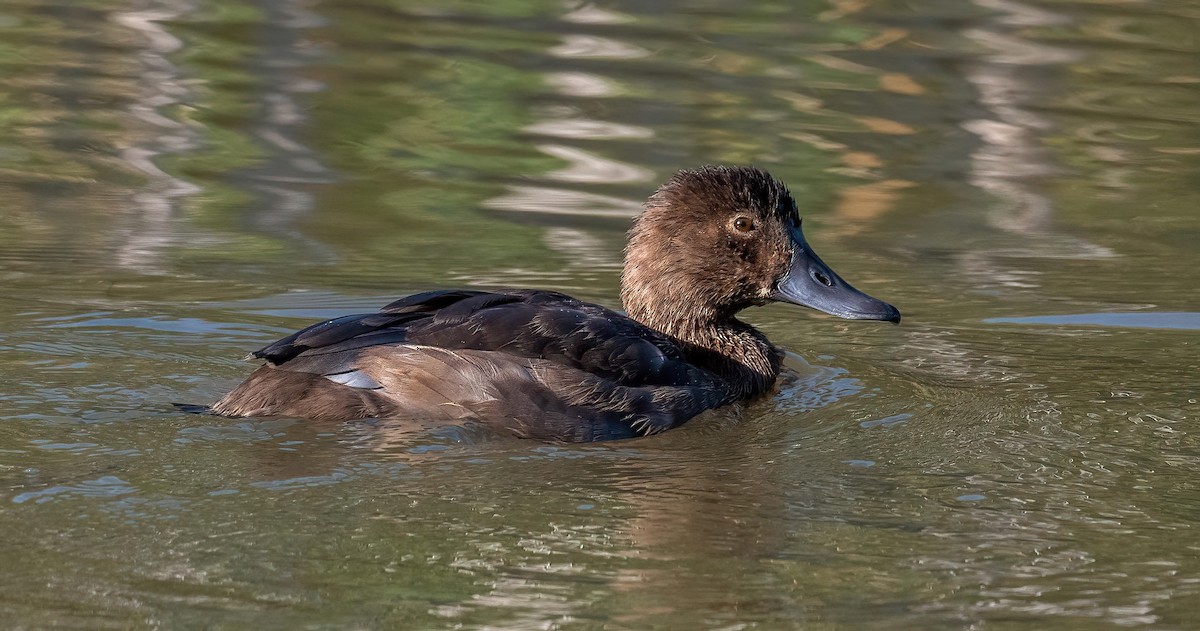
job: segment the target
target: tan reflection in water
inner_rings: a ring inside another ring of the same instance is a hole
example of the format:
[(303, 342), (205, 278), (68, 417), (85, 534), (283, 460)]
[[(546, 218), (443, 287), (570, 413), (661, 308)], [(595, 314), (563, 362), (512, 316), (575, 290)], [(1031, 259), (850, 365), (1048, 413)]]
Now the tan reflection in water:
[(876, 182), (841, 188), (835, 207), (835, 212), (839, 218), (837, 234), (850, 235), (860, 232), (863, 228), (894, 207), (904, 191), (916, 185), (912, 181), (897, 179), (889, 179)]
[(1053, 120), (1032, 110), (1029, 104), (1045, 101), (1047, 92), (1060, 86), (1046, 69), (1080, 61), (1082, 55), (1071, 50), (1031, 41), (1007, 30), (1015, 26), (1050, 26), (1064, 23), (1067, 18), (1038, 8), (1007, 0), (976, 0), (976, 4), (1003, 12), (988, 26), (966, 29), (962, 34), (991, 52), (967, 66), (963, 77), (977, 88), (980, 105), (986, 109), (987, 116), (964, 122), (962, 127), (977, 136), (982, 142), (970, 157), (969, 182), (1004, 202), (992, 205), (988, 223), (1004, 231), (1035, 238), (1026, 241), (1020, 250), (987, 253), (974, 251), (969, 265), (975, 272), (997, 277), (1012, 277), (1011, 263), (1000, 264), (990, 255), (1050, 258), (1108, 258), (1116, 255), (1111, 250), (1078, 237), (1059, 233), (1054, 224), (1054, 200), (1043, 191), (1044, 180), (1063, 172), (1053, 153), (1041, 140), (1057, 128)]
[(563, 138), (580, 139), (644, 139), (654, 137), (654, 132), (650, 128), (599, 120), (576, 118), (551, 118), (524, 127), (523, 131), (527, 133)]
[(656, 173), (648, 169), (605, 158), (578, 148), (562, 145), (545, 144), (537, 147), (542, 152), (570, 163), (568, 167), (548, 173), (544, 176), (555, 181), (605, 184), (639, 182), (653, 182)]
[(628, 23), (635, 19), (631, 16), (590, 4), (585, 4), (567, 13), (561, 17), (562, 21), (578, 24), (601, 24), (608, 25)]
[(564, 36), (561, 44), (548, 51), (551, 55), (568, 58), (597, 58), (630, 59), (640, 58), (649, 56), (650, 52), (643, 48), (610, 38), (579, 34), (570, 34)]
[(545, 73), (544, 78), (547, 85), (564, 95), (585, 98), (610, 97), (620, 93), (616, 83), (609, 79), (592, 73), (576, 71), (565, 71), (559, 72)]
[[(657, 174), (649, 169), (612, 158), (603, 151), (577, 146), (573, 142), (650, 140), (656, 133), (647, 127), (582, 117), (578, 108), (569, 105), (541, 109), (540, 119), (522, 129), (525, 134), (554, 138), (556, 142), (535, 145), (540, 152), (565, 162), (567, 166), (539, 175), (545, 184), (535, 181), (506, 185), (504, 193), (483, 202), (485, 207), (499, 210), (541, 214), (550, 217), (561, 216), (632, 217), (641, 212), (641, 201), (619, 196), (560, 187), (557, 183), (590, 185), (598, 187), (636, 183), (656, 184)], [(619, 258), (600, 245), (582, 231), (552, 220), (545, 230), (543, 239), (551, 249), (561, 252), (572, 268), (619, 268)], [(615, 38), (580, 34), (562, 35), (560, 44), (547, 51), (549, 55), (569, 59), (628, 59), (644, 57), (650, 54), (646, 49)], [(567, 70), (544, 73), (543, 78), (546, 85), (567, 99), (612, 97), (626, 92), (615, 79), (588, 72)], [(560, 19), (573, 24), (616, 24), (628, 21), (625, 16), (588, 5), (572, 8)], [(505, 269), (496, 280), (513, 281), (522, 271)]]
[(142, 35), (145, 47), (137, 51), (136, 58), (142, 69), (137, 100), (129, 109), (132, 118), (131, 127), (145, 127), (145, 132), (129, 134), (130, 144), (121, 148), (120, 154), (127, 164), (148, 176), (148, 181), (132, 198), (134, 209), (127, 213), (115, 259), (118, 265), (150, 274), (166, 273), (162, 261), (165, 250), (177, 242), (182, 211), (179, 206), (181, 200), (198, 192), (200, 187), (162, 171), (153, 161), (160, 155), (194, 150), (200, 143), (197, 131), (186, 124), (163, 115), (161, 109), (191, 101), (192, 95), (180, 69), (168, 57), (181, 48), (182, 42), (158, 23), (177, 18), (195, 9), (190, 3), (182, 2), (155, 9), (114, 13), (112, 20)]

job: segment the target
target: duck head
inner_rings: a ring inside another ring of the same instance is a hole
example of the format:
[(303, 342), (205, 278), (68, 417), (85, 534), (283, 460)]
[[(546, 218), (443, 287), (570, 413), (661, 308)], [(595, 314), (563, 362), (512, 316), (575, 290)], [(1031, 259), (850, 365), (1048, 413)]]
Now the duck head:
[(853, 288), (816, 255), (804, 237), (795, 201), (785, 186), (760, 169), (749, 167), (705, 167), (680, 172), (651, 196), (630, 231), (622, 282), (622, 301), (631, 316), (673, 335), (698, 323), (725, 321), (745, 307), (776, 301), (802, 305), (842, 318), (899, 322), (901, 313), (893, 306)]

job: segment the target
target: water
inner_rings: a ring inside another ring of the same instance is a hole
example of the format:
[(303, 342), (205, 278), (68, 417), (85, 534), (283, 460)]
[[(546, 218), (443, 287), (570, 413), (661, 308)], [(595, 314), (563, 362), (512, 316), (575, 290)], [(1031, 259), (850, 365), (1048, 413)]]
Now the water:
[[(1200, 15), (1193, 2), (975, 2), (628, 3), (141, 0), (127, 3), (14, 1), (0, 6), (0, 527), (0, 619), (20, 628), (865, 628), (1192, 628), (1200, 617), (1200, 448), (1197, 441), (1200, 202)], [(676, 169), (706, 163), (758, 163), (787, 181), (800, 200), (811, 242), (843, 276), (906, 313), (902, 327), (839, 321), (776, 305), (746, 315), (793, 355), (777, 396), (739, 410), (724, 410), (652, 439), (595, 445), (548, 445), (459, 428), (413, 428), (390, 422), (325, 425), (289, 420), (233, 420), (181, 414), (171, 404), (212, 402), (252, 369), (240, 356), (314, 319), (377, 307), (405, 293), (442, 286), (537, 286), (616, 306), (622, 234), (643, 198)]]

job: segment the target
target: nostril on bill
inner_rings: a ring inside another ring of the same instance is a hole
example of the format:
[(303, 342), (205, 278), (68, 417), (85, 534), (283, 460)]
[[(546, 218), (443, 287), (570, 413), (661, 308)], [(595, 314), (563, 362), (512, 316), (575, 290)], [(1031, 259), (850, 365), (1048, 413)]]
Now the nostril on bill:
[(813, 270), (812, 273), (812, 277), (818, 282), (828, 287), (832, 285), (831, 280), (826, 276), (820, 272)]

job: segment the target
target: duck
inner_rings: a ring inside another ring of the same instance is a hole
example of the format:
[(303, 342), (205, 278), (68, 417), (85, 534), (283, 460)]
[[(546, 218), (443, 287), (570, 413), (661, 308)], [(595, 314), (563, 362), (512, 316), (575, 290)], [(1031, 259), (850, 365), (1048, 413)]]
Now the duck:
[(374, 313), (348, 315), (313, 324), (250, 354), (264, 363), (209, 409), (228, 417), (292, 417), (332, 421), (397, 417), (452, 424), (475, 423), (518, 437), (547, 441), (584, 442), (645, 437), (678, 427), (702, 412), (769, 393), (780, 373), (784, 354), (761, 331), (736, 317), (743, 309), (775, 302), (792, 303), (846, 319), (900, 322), (899, 309), (852, 287), (817, 256), (804, 237), (797, 204), (786, 186), (763, 169), (747, 166), (708, 166), (680, 171), (650, 196), (628, 232), (620, 295), (624, 313), (549, 290), (519, 289), (492, 291), (461, 289), (427, 291), (398, 299)]

